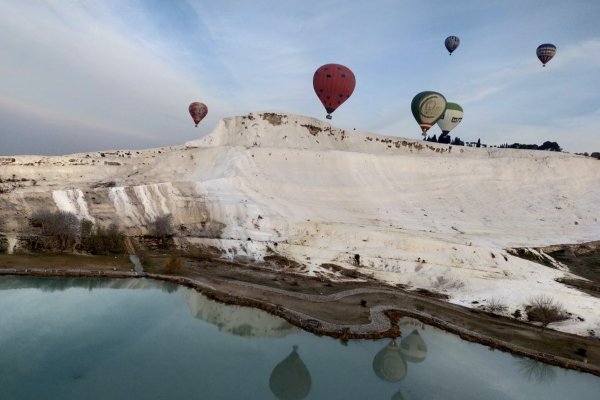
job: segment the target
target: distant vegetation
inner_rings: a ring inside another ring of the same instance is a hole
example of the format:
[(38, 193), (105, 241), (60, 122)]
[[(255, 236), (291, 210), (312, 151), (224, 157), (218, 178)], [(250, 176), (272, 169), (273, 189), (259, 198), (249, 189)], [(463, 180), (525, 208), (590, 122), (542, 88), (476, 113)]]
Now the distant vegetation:
[(508, 144), (504, 144), (496, 147), (503, 148), (526, 149), (531, 150), (543, 150), (561, 152), (562, 148), (558, 144), (557, 142), (545, 141), (542, 145), (530, 144), (526, 144), (514, 143), (510, 145)]
[(32, 226), (41, 230), (41, 236), (31, 237), (30, 244), (32, 250), (57, 250), (64, 251), (69, 247), (73, 246), (80, 233), (80, 224), (76, 215), (72, 213), (63, 211), (53, 212), (46, 210), (41, 210), (33, 214), (30, 220)]
[(113, 253), (118, 254), (125, 253), (124, 236), (122, 232), (118, 228), (116, 224), (111, 224), (106, 228), (100, 226), (96, 226), (90, 221), (85, 219), (81, 221), (81, 250), (93, 254), (109, 254)]
[(171, 214), (166, 214), (168, 215), (159, 216), (149, 223), (149, 236), (156, 238), (160, 247), (168, 247), (170, 240), (174, 234), (173, 223), (173, 219)]
[(600, 160), (600, 152), (592, 152), (591, 154), (587, 152), (583, 152), (585, 153), (577, 153), (575, 154), (580, 155), (595, 158), (599, 160)]
[(124, 236), (115, 224), (105, 227), (97, 225), (86, 219), (79, 220), (75, 214), (63, 211), (53, 212), (46, 210), (42, 210), (33, 214), (30, 219), (31, 226), (40, 230), (38, 235), (31, 235), (26, 238), (27, 246), (31, 251), (54, 251), (79, 250), (94, 254), (116, 254), (125, 253)]
[[(496, 148), (511, 148), (516, 149), (539, 150), (562, 152), (562, 149), (557, 142), (546, 141), (540, 145), (534, 144), (523, 144), (517, 143), (509, 144), (507, 143), (496, 146), (497, 145), (489, 145), (482, 143), (480, 139), (475, 142), (463, 142), (459, 137), (455, 137), (452, 141), (449, 134), (442, 134), (439, 138), (435, 135), (426, 137), (425, 141), (449, 144), (457, 146), (477, 147), (477, 148), (481, 147), (485, 148), (489, 147)], [(600, 159), (600, 153), (596, 152), (591, 154), (591, 156)], [(582, 155), (588, 155), (586, 152)]]
[[(34, 213), (30, 218), (30, 224), (33, 229), (29, 235), (23, 235), (21, 239), (26, 249), (39, 252), (68, 251), (80, 251), (95, 255), (122, 254), (126, 252), (124, 233), (120, 231), (119, 227), (114, 223), (107, 226), (103, 226), (86, 219), (79, 219), (74, 213), (62, 211), (55, 211), (41, 210)], [(149, 223), (147, 236), (154, 245), (160, 248), (167, 248), (171, 246), (174, 233), (172, 218), (171, 214), (160, 216)]]

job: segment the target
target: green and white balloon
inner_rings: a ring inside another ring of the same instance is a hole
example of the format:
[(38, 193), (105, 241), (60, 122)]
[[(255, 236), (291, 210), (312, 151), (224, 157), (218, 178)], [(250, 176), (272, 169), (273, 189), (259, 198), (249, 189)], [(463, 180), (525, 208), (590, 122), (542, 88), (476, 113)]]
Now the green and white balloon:
[(427, 134), (426, 133), (438, 120), (446, 110), (446, 99), (442, 94), (431, 91), (425, 91), (416, 95), (411, 102), (411, 109), (415, 119), (421, 128), (423, 136)]
[(437, 122), (437, 124), (440, 128), (444, 134), (447, 134), (453, 129), (462, 121), (464, 112), (461, 106), (455, 103), (448, 102), (446, 106), (446, 110), (442, 116)]

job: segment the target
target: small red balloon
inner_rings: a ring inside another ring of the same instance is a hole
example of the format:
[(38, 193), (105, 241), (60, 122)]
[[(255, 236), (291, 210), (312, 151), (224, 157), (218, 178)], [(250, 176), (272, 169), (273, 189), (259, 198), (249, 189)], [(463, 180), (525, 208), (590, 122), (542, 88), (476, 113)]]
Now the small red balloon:
[(201, 121), (208, 113), (208, 109), (207, 107), (204, 103), (198, 102), (194, 102), (189, 105), (189, 112), (195, 123), (196, 128)]
[(339, 64), (325, 64), (317, 69), (314, 74), (313, 81), (313, 87), (316, 94), (322, 103), (328, 113), (327, 118), (331, 119), (331, 114), (351, 96), (355, 88), (356, 81), (353, 72), (348, 68)]

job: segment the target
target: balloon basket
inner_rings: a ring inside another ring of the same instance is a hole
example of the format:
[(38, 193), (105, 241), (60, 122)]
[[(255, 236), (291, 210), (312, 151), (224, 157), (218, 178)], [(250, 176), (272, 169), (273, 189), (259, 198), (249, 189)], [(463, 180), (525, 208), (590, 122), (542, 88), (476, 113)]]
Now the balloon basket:
[(326, 119), (331, 120), (332, 118), (332, 117), (329, 113), (326, 117)]

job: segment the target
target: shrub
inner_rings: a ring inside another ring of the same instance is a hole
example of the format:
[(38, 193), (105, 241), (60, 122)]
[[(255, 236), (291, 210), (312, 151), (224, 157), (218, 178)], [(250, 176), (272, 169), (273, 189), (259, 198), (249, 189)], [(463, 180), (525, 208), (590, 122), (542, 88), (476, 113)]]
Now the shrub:
[(550, 323), (566, 320), (569, 316), (560, 303), (545, 295), (539, 295), (530, 299), (525, 308), (528, 321), (539, 322), (545, 327)]
[(3, 253), (7, 252), (8, 248), (8, 243), (7, 239), (3, 236), (0, 235), (0, 254)]
[(65, 250), (69, 245), (73, 244), (80, 234), (80, 224), (76, 215), (70, 212), (61, 211), (55, 212), (51, 212), (47, 210), (42, 210), (33, 214), (31, 218), (31, 224), (35, 227), (41, 228), (42, 235), (50, 237), (55, 240), (55, 247), (61, 250)]
[(172, 217), (171, 213), (166, 215), (157, 217), (149, 224), (149, 232), (151, 236), (158, 238), (164, 241), (166, 239), (173, 236)]
[(123, 233), (121, 233), (116, 224), (112, 224), (105, 228), (101, 226), (94, 227), (89, 220), (83, 220), (81, 224), (81, 245), (83, 250), (92, 254), (106, 254), (115, 253), (120, 254), (125, 252), (124, 237)]
[(466, 285), (462, 281), (444, 276), (437, 276), (432, 282), (432, 287), (439, 290), (457, 290), (462, 288)]
[(502, 299), (498, 298), (491, 298), (487, 303), (485, 307), (486, 310), (493, 313), (500, 313), (506, 311), (508, 308), (504, 303)]
[(148, 227), (149, 231), (149, 235), (157, 239), (157, 244), (159, 248), (166, 248), (170, 247), (171, 241), (172, 236), (173, 238), (174, 232), (172, 218), (171, 213), (166, 215), (157, 217), (152, 221), (150, 223)]

